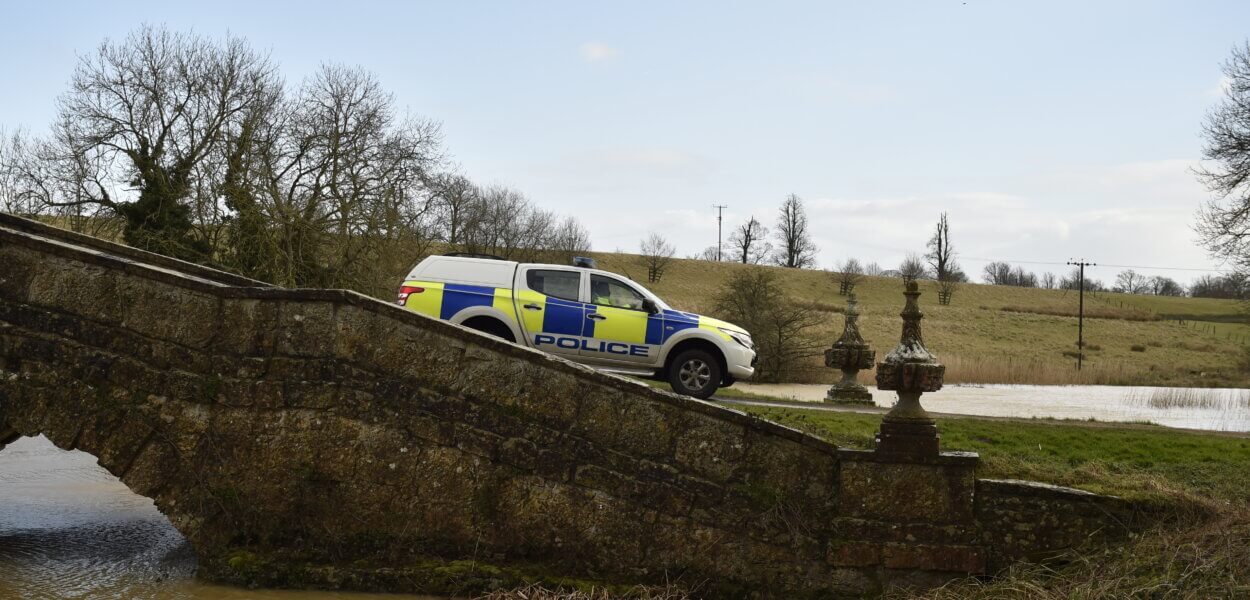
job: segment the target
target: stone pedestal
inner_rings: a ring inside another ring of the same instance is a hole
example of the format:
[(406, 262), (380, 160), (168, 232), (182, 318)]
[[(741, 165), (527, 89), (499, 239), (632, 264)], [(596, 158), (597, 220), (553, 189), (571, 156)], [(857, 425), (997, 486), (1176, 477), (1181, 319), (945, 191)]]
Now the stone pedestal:
[(979, 538), (976, 518), (975, 469), (980, 459), (976, 454), (956, 452), (938, 453), (922, 458), (909, 458), (890, 455), (879, 448), (875, 451), (840, 450), (839, 498), (844, 513), (837, 525), (852, 541), (834, 541), (828, 554), (830, 563), (841, 566), (876, 569), (884, 588), (930, 589), (951, 580), (986, 573), (990, 554)]
[(880, 390), (892, 390), (898, 393), (898, 401), (884, 418), (877, 439), (877, 451), (884, 456), (921, 461), (939, 454), (939, 437), (935, 422), (920, 404), (920, 394), (939, 390), (943, 386), (944, 368), (923, 344), (920, 323), (923, 316), (918, 307), (919, 290), (915, 281), (909, 281), (905, 289), (906, 304), (902, 312), (903, 328), (899, 343), (877, 367), (876, 379)]
[(841, 404), (874, 405), (871, 393), (857, 382), (857, 374), (862, 369), (871, 369), (875, 358), (875, 352), (869, 348), (860, 335), (857, 324), (859, 314), (855, 294), (849, 294), (843, 334), (825, 353), (826, 366), (841, 369), (842, 379), (829, 389), (826, 398), (827, 402)]

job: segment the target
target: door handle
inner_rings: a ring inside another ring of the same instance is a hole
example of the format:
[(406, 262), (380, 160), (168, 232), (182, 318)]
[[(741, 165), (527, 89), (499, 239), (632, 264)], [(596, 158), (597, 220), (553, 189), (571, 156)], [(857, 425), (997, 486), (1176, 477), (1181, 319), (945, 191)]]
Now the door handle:
[(606, 319), (606, 316), (596, 313), (587, 314), (587, 318), (592, 320), (601, 321)]
[(537, 311), (542, 310), (542, 307), (536, 304), (530, 303), (532, 304), (527, 304), (523, 306), (524, 309)]

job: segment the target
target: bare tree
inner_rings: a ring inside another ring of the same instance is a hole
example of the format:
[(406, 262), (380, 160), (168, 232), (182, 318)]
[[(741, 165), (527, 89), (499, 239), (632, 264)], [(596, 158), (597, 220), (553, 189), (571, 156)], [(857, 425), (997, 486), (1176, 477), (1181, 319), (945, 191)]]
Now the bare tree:
[(529, 261), (589, 251), (589, 235), (579, 222), (536, 207), (518, 191), (501, 186), (480, 187), (461, 174), (437, 174), (446, 167), (439, 124), (403, 112), (373, 74), (361, 69), (326, 64), (293, 89), (283, 84), (270, 61), (236, 37), (219, 41), (143, 26), (120, 43), (107, 42), (79, 62), (49, 135), (38, 140), (16, 135), (0, 142), (0, 202), (5, 210), (56, 215), (73, 227), (118, 227), (129, 244), (184, 258), (213, 263), (243, 274), (287, 286), (347, 287), (369, 293), (390, 293), (396, 275), (438, 241)]
[(1011, 285), (1033, 288), (1038, 286), (1038, 281), (1036, 276), (1034, 273), (1025, 271), (1022, 267), (1017, 266), (1013, 270), (1011, 279), (1015, 282)]
[(814, 266), (817, 248), (812, 241), (808, 229), (808, 221), (801, 198), (791, 193), (783, 202), (779, 210), (777, 228), (777, 237), (780, 245), (773, 260), (779, 265), (794, 268), (808, 268)]
[(1146, 282), (1146, 278), (1129, 269), (1119, 273), (1116, 278), (1115, 291), (1131, 294), (1137, 294), (1142, 292)]
[(654, 283), (661, 279), (665, 270), (675, 253), (675, 247), (657, 233), (651, 232), (641, 243), (641, 262), (647, 271), (648, 281)]
[(731, 277), (717, 293), (715, 308), (718, 315), (728, 320), (741, 325), (751, 332), (759, 353), (758, 378), (764, 381), (787, 381), (802, 366), (803, 362), (821, 354), (825, 343), (814, 335), (814, 329), (823, 322), (823, 315), (811, 305), (793, 301), (785, 295), (775, 272), (765, 269), (742, 269)]
[(914, 253), (908, 253), (898, 268), (899, 276), (906, 282), (924, 278), (927, 274), (926, 266), (920, 256)]
[(870, 276), (880, 276), (884, 273), (884, 269), (876, 262), (868, 262), (864, 267), (864, 274)]
[(1154, 295), (1161, 296), (1183, 296), (1185, 292), (1183, 287), (1173, 279), (1163, 276), (1155, 276), (1148, 279), (1145, 286), (1147, 292)]
[(461, 242), (467, 222), (472, 218), (475, 210), (479, 210), (482, 201), (480, 189), (466, 176), (454, 173), (437, 175), (433, 184), (435, 197), (437, 225), (442, 231), (444, 241), (453, 247)]
[[(1081, 276), (1081, 272), (1079, 268), (1073, 268), (1068, 275), (1062, 278), (1059, 285), (1061, 289), (1072, 290), (1076, 290), (1080, 288), (1082, 280)], [(1092, 279), (1087, 276), (1084, 279), (1084, 288), (1087, 293), (1091, 292), (1095, 293), (1103, 291), (1106, 289), (1104, 285), (1101, 281)]]
[(839, 295), (846, 295), (853, 292), (854, 287), (863, 279), (864, 269), (856, 258), (849, 258), (843, 262), (836, 274), (837, 281), (839, 282)]
[(1055, 289), (1057, 286), (1057, 279), (1054, 273), (1046, 272), (1041, 276), (1040, 283), (1040, 287), (1047, 289)]
[(1224, 65), (1224, 73), (1227, 84), (1222, 102), (1208, 113), (1203, 129), (1205, 166), (1196, 171), (1200, 179), (1215, 196), (1201, 211), (1196, 228), (1203, 243), (1211, 253), (1228, 261), (1243, 272), (1250, 270), (1250, 42), (1233, 50), (1232, 55)]
[(1202, 275), (1191, 284), (1189, 293), (1192, 297), (1236, 299), (1245, 299), (1250, 298), (1250, 279), (1240, 273), (1232, 273), (1225, 276)]
[(554, 231), (548, 245), (553, 262), (571, 263), (573, 257), (584, 255), (591, 250), (590, 236), (588, 231), (575, 217), (567, 216)]
[(372, 74), (362, 69), (325, 65), (291, 97), (281, 100), (245, 148), (251, 164), (246, 164), (250, 191), (238, 196), (255, 207), (234, 203), (240, 214), (257, 209), (267, 224), (251, 238), (240, 236), (242, 247), (261, 245), (273, 248), (273, 254), (260, 266), (266, 279), (288, 286), (344, 286), (362, 290), (377, 290), (397, 267), (390, 262), (408, 263), (411, 256), (397, 256), (391, 249), (412, 244), (427, 244), (431, 236), (434, 207), (433, 170), (442, 163), (438, 124), (399, 115), (390, 96)]
[(1026, 271), (1021, 267), (1012, 267), (1009, 263), (995, 261), (987, 264), (983, 270), (984, 282), (996, 285), (1004, 285), (1022, 287), (1038, 287), (1038, 277), (1033, 273)]
[(986, 264), (983, 270), (983, 280), (987, 283), (994, 285), (1010, 285), (1012, 268), (1010, 264), (1004, 262), (994, 261)]
[(956, 269), (955, 258), (956, 253), (949, 238), (950, 232), (947, 214), (943, 211), (935, 228), (935, 232), (928, 242), (929, 251), (925, 256), (937, 280), (942, 281), (948, 280)]
[(81, 57), (68, 91), (60, 98), (58, 118), (51, 137), (35, 152), (47, 176), (26, 191), (42, 194), (41, 202), (53, 207), (80, 207), (124, 219), (124, 239), (134, 246), (193, 260), (209, 260), (213, 250), (197, 226), (206, 215), (218, 217), (216, 200), (196, 206), (196, 191), (212, 189), (197, 177), (200, 167), (210, 160), (229, 137), (238, 135), (246, 115), (269, 98), (278, 84), (272, 64), (237, 37), (216, 43), (205, 38), (144, 26), (119, 43), (103, 42), (95, 53)]
[(722, 261), (723, 254), (717, 246), (713, 245), (706, 248), (700, 252), (689, 256), (690, 259), (695, 260), (700, 260), (712, 262)]
[(772, 246), (767, 240), (769, 230), (751, 215), (746, 223), (741, 225), (731, 232), (728, 240), (734, 256), (743, 264), (758, 264), (766, 260), (772, 252)]

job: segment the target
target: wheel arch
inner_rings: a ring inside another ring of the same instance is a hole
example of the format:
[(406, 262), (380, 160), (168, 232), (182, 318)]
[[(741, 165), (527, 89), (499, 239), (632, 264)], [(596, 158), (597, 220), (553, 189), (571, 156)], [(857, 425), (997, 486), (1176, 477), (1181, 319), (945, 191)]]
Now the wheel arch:
[(692, 349), (701, 349), (709, 352), (716, 359), (721, 370), (722, 379), (728, 376), (728, 366), (725, 354), (715, 342), (700, 336), (689, 336), (672, 344), (666, 353), (662, 367), (664, 375), (669, 373), (673, 360), (683, 352)]
[(455, 324), (475, 329), (474, 324), (493, 322), (505, 329), (512, 335), (513, 342), (524, 345), (524, 337), (514, 319), (494, 307), (480, 306), (466, 308), (455, 314), (448, 321)]

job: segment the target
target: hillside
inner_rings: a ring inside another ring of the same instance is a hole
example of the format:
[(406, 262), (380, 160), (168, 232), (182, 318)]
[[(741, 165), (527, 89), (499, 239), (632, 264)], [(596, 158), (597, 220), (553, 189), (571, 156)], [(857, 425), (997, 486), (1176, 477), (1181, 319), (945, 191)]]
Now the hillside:
[[(1076, 349), (1078, 296), (1076, 292), (975, 284), (962, 284), (949, 307), (938, 304), (936, 282), (921, 282), (925, 341), (947, 367), (948, 383), (1000, 383), (1150, 385), (1250, 387), (1250, 372), (1239, 368), (1245, 341), (1250, 341), (1250, 327), (1240, 302), (1231, 300), (1156, 297), (1106, 293), (1086, 297), (1085, 339), (1087, 344), (1085, 368), (1078, 374), (1072, 355)], [(726, 280), (738, 269), (776, 269), (790, 298), (816, 303), (829, 317), (814, 333), (831, 344), (842, 330), (841, 308), (846, 302), (829, 272), (674, 259), (659, 282), (646, 285), (676, 308), (714, 315), (714, 297)], [(881, 357), (897, 342), (901, 324), (898, 314), (903, 304), (900, 279), (867, 276), (855, 289), (862, 310), (861, 333)], [(600, 267), (645, 282), (645, 271), (636, 255), (596, 253)], [(815, 357), (800, 379), (806, 382), (832, 382), (836, 374)], [(867, 381), (873, 376), (870, 372), (860, 374)]]

